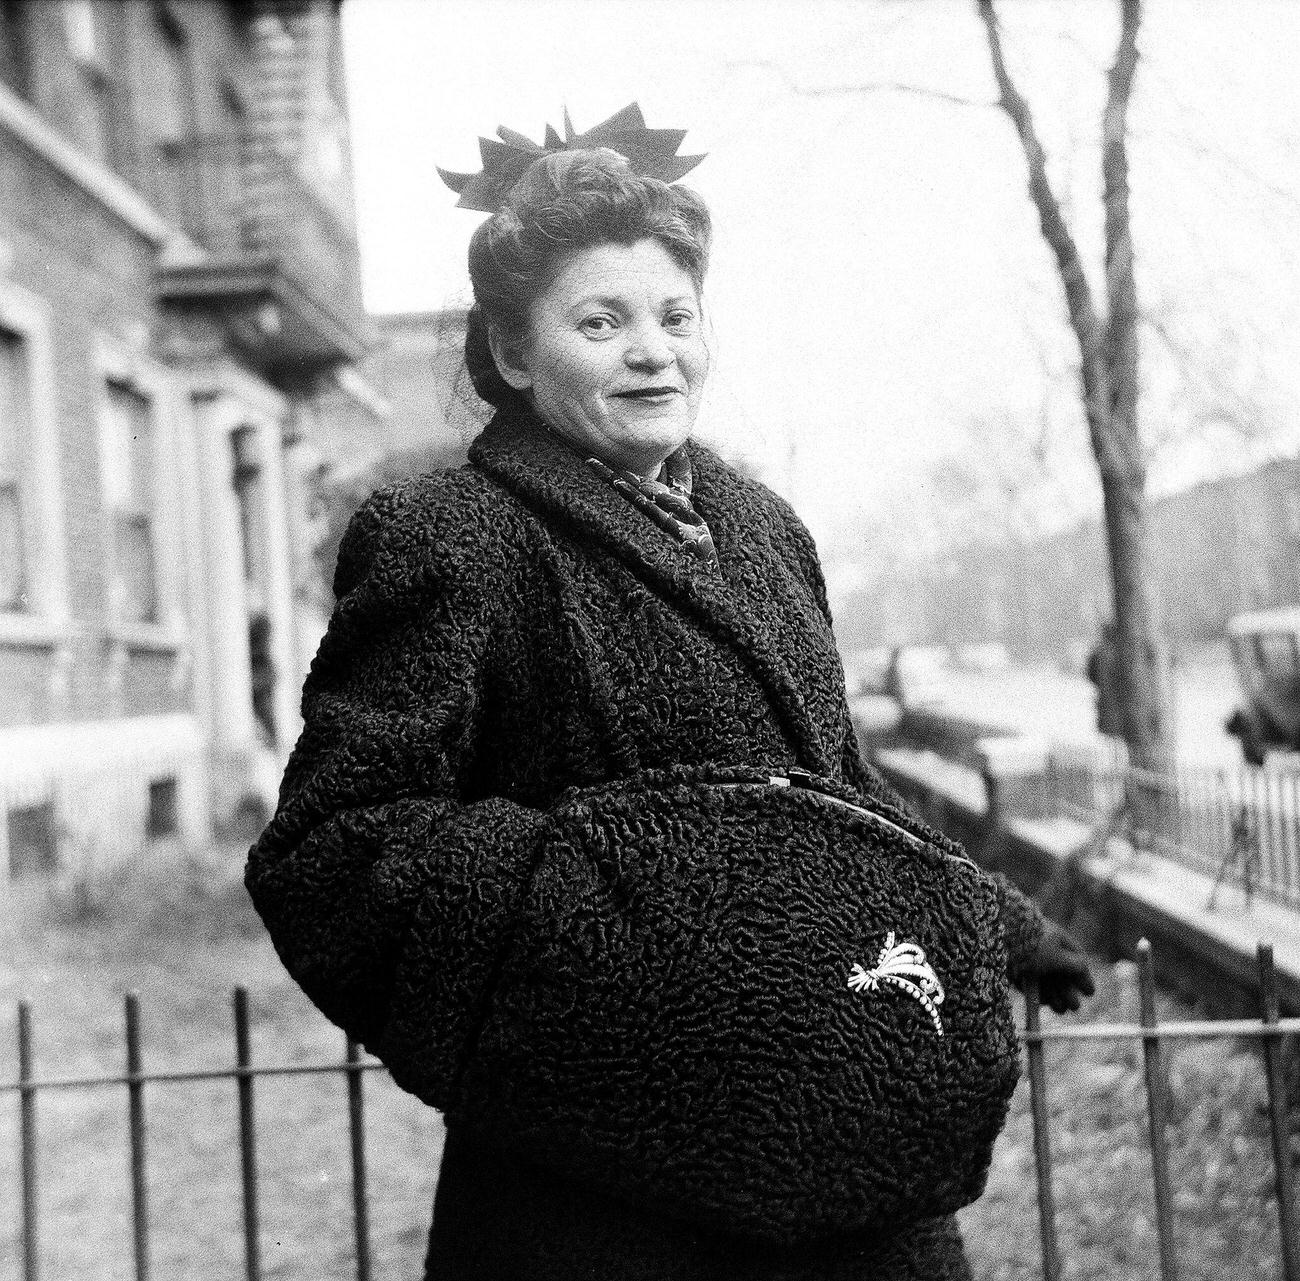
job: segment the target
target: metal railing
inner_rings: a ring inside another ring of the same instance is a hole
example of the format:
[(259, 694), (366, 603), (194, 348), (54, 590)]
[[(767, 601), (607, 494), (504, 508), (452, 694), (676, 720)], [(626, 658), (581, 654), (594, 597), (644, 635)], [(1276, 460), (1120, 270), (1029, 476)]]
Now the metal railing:
[[(36, 1073), (32, 1013), (29, 1003), (18, 1004), (18, 1080), (0, 1085), (0, 1094), (16, 1094), (19, 1110), (20, 1221), (23, 1281), (38, 1281), (41, 1272), (37, 1102), (41, 1092), (123, 1088), (127, 1097), (133, 1273), (137, 1281), (150, 1277), (150, 1222), (147, 1169), (146, 1091), (175, 1084), (229, 1080), (234, 1082), (240, 1161), (244, 1274), (248, 1281), (261, 1281), (262, 1267), (255, 1083), (259, 1078), (342, 1073), (347, 1083), (346, 1121), (349, 1135), (354, 1276), (361, 1281), (373, 1276), (365, 1134), (364, 1073), (383, 1069), (348, 1039), (343, 1061), (255, 1067), (252, 1060), (247, 991), (236, 987), (233, 996), (235, 1063), (231, 1068), (147, 1072), (144, 1067), (138, 998), (125, 997), (125, 1073), (71, 1077), (42, 1077)], [(1037, 1182), (1043, 1281), (1059, 1281), (1062, 1271), (1054, 1190), (1045, 1045), (1050, 1042), (1137, 1041), (1143, 1046), (1148, 1139), (1161, 1281), (1177, 1281), (1179, 1273), (1167, 1135), (1169, 1104), (1163, 1054), (1167, 1041), (1183, 1038), (1245, 1038), (1258, 1041), (1263, 1054), (1280, 1238), (1280, 1269), (1285, 1281), (1300, 1281), (1300, 1260), (1289, 1141), (1287, 1085), (1283, 1069), (1283, 1038), (1300, 1032), (1300, 1018), (1280, 1018), (1271, 947), (1261, 944), (1257, 960), (1262, 1015), (1259, 1020), (1158, 1021), (1156, 1009), (1154, 970), (1150, 945), (1144, 939), (1138, 946), (1139, 1023), (1041, 1025), (1036, 990), (1026, 990), (1027, 1020), (1021, 1036), (1026, 1051)]]
[(355, 1271), (356, 1281), (370, 1281), (372, 1270), (362, 1074), (383, 1069), (380, 1063), (363, 1057), (359, 1045), (347, 1038), (342, 1062), (255, 1066), (252, 1060), (247, 989), (236, 987), (233, 993), (235, 1064), (230, 1068), (146, 1072), (143, 1065), (138, 996), (129, 993), (124, 1000), (125, 1073), (43, 1078), (35, 1070), (33, 1017), (30, 1002), (19, 1002), (17, 1009), (18, 1078), (13, 1082), (0, 1084), (0, 1095), (16, 1093), (19, 1105), (20, 1214), (24, 1281), (37, 1281), (41, 1275), (37, 1103), (40, 1092), (123, 1087), (127, 1094), (133, 1276), (139, 1281), (150, 1277), (150, 1223), (148, 1198), (145, 1087), (227, 1080), (235, 1082), (240, 1162), (244, 1271), (247, 1281), (258, 1281), (262, 1278), (259, 1186), (254, 1081), (259, 1078), (341, 1074), (346, 1077)]
[(1062, 1261), (1057, 1232), (1044, 1048), (1045, 1042), (1140, 1040), (1143, 1048), (1148, 1135), (1161, 1281), (1178, 1281), (1179, 1273), (1167, 1136), (1169, 1105), (1164, 1059), (1164, 1042), (1180, 1038), (1235, 1037), (1258, 1039), (1263, 1053), (1280, 1241), (1280, 1271), (1285, 1281), (1300, 1281), (1300, 1256), (1289, 1136), (1287, 1085), (1283, 1067), (1283, 1037), (1300, 1031), (1300, 1018), (1280, 1018), (1272, 946), (1260, 944), (1257, 959), (1261, 1009), (1260, 1020), (1157, 1021), (1154, 970), (1151, 946), (1144, 938), (1137, 944), (1139, 1024), (1065, 1024), (1045, 1030), (1041, 1025), (1035, 981), (1026, 985), (1027, 1020), (1022, 1036), (1027, 1054), (1037, 1181), (1043, 1281), (1061, 1281)]
[(1300, 908), (1300, 773), (1281, 773), (1252, 768), (1224, 769), (1178, 769), (1163, 775), (1125, 765), (1100, 770), (1053, 754), (1042, 782), (1041, 809), (1101, 826), (1104, 833), (1122, 836), (1135, 848), (1148, 850), (1201, 872), (1217, 882), (1230, 878), (1241, 886), (1248, 898), (1255, 893), (1291, 908)]

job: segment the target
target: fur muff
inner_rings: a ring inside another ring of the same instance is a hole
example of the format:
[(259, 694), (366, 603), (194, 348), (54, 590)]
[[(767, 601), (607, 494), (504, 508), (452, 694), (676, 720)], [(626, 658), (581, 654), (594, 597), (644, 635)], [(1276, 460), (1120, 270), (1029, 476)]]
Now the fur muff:
[[(718, 568), (688, 556), (527, 416), (499, 415), (472, 446), (469, 467), (405, 481), (372, 496), (352, 520), (334, 578), (338, 603), (303, 692), (304, 729), (286, 771), (276, 814), (250, 855), (246, 883), (288, 969), (325, 1013), (384, 1061), (397, 1082), (446, 1114), (450, 1131), (502, 1121), (507, 1078), (486, 1068), (509, 1037), (520, 965), (541, 985), (555, 957), (553, 924), (591, 885), (559, 875), (558, 850), (581, 850), (596, 860), (614, 830), (574, 828), (573, 789), (595, 789), (657, 771), (810, 772), (870, 809), (902, 815), (901, 801), (861, 757), (852, 727), (819, 564), (810, 537), (783, 500), (690, 442), (695, 502), (718, 546)], [(664, 1090), (674, 1065), (649, 1062), (640, 1021), (595, 1027), (574, 976), (582, 955), (570, 947), (555, 971), (573, 994), (570, 1078), (608, 1092), (609, 1077), (653, 1071)], [(653, 1187), (649, 1211), (715, 1225), (735, 1211), (696, 1197), (708, 1177), (674, 1172), (665, 1133), (653, 1133), (654, 1116), (628, 1117), (643, 1126), (621, 1137), (628, 1187)], [(680, 937), (707, 934), (710, 913), (701, 878), (629, 949), (613, 948), (652, 1019), (654, 983), (668, 981)], [(855, 1121), (812, 1064), (785, 1093), (848, 1143)], [(939, 958), (952, 927), (998, 934), (985, 900), (941, 905), (914, 927)], [(1014, 968), (1037, 942), (1038, 916), (1024, 899), (1002, 883), (995, 899)], [(742, 1038), (747, 1013), (726, 982), (691, 993), (699, 1018)], [(832, 1233), (845, 1218), (811, 1190), (768, 1235)], [(659, 872), (669, 883), (691, 848), (670, 806), (653, 818)], [(718, 1063), (717, 1103), (741, 1111), (722, 1122), (740, 1135), (746, 1108), (753, 1112), (753, 1144), (732, 1154), (741, 1166), (762, 1147), (763, 1107), (728, 1091), (724, 1063)], [(798, 918), (775, 871), (789, 851), (780, 842), (763, 850), (767, 918)], [(537, 1151), (538, 1195), (555, 1167), (595, 1186), (609, 1168), (584, 1165), (579, 1155)], [(923, 1223), (951, 1204), (890, 1201), (893, 1235)], [(897, 992), (892, 1008), (918, 1046), (932, 1026), (921, 1004)], [(848, 948), (851, 889), (803, 885), (812, 899), (826, 894)], [(871, 966), (883, 940), (861, 934), (839, 958)], [(744, 1240), (765, 1235), (759, 1215), (730, 1219)], [(773, 999), (763, 1018), (798, 1019), (801, 1011)], [(965, 1275), (957, 1245), (949, 1269), (932, 1268), (932, 1277)], [(999, 1035), (1006, 1034), (993, 983), (987, 1000)], [(873, 1063), (873, 1073), (908, 1072), (906, 1061)], [(963, 1177), (967, 1199), (982, 1187), (981, 1171)], [(522, 1256), (505, 1276), (536, 1276)], [(929, 1106), (924, 1080), (915, 1080), (916, 1108)], [(703, 1101), (684, 1101), (682, 1114), (706, 1115)], [(857, 886), (868, 895), (871, 867), (863, 862)], [(900, 1173), (918, 1152), (890, 1155)], [(536, 914), (544, 901), (551, 918), (539, 934)], [(619, 977), (593, 973), (607, 993)], [(793, 934), (784, 955), (799, 956)]]
[(898, 1220), (950, 1213), (978, 1196), (1019, 1072), (994, 884), (897, 811), (881, 815), (822, 792), (710, 769), (643, 776), (568, 796), (557, 806), (492, 1003), (463, 1084), (464, 1108), (474, 1124), (536, 1159), (723, 1231), (790, 1244), (845, 1231), (887, 1230)]

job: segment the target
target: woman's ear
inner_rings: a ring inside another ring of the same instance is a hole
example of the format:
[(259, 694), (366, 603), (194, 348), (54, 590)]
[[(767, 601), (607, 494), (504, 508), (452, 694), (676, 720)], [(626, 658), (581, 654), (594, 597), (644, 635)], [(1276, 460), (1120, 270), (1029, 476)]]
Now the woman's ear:
[(524, 391), (533, 387), (533, 377), (525, 365), (522, 354), (523, 342), (508, 341), (495, 326), (489, 326), (488, 333), (489, 346), (500, 375), (507, 384), (517, 391)]

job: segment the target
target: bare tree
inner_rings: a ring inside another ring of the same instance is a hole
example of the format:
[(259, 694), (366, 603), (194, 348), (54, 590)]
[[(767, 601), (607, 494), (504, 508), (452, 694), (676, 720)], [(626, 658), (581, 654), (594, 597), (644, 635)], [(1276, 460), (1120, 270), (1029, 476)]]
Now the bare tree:
[[(1063, 287), (1072, 343), (1078, 353), (1079, 397), (1102, 490), (1112, 609), (1116, 619), (1125, 711), (1124, 731), (1134, 763), (1160, 768), (1173, 756), (1165, 649), (1159, 615), (1146, 492), (1148, 468), (1161, 448), (1177, 448), (1197, 437), (1257, 441), (1268, 436), (1278, 419), (1277, 396), (1266, 368), (1248, 360), (1253, 336), (1239, 333), (1244, 318), (1238, 312), (1205, 334), (1206, 317), (1217, 314), (1198, 291), (1196, 315), (1182, 315), (1182, 289), (1168, 290), (1140, 309), (1135, 282), (1129, 183), (1130, 105), (1139, 58), (1137, 43), (1143, 13), (1141, 0), (1115, 0), (1120, 27), (1109, 65), (1096, 63), (1097, 73), (1106, 73), (1107, 92), (1100, 130), (1104, 228), (1103, 273), (1091, 285), (1072, 228), (1075, 222), (1068, 186), (1048, 181), (1048, 158), (1028, 101), (1018, 89), (1005, 60), (997, 0), (975, 0), (974, 7), (985, 31), (996, 84), (997, 98), (970, 98), (936, 86), (893, 79), (810, 82), (795, 79), (779, 60), (748, 61), (729, 64), (760, 68), (774, 74), (791, 94), (809, 98), (858, 98), (901, 93), (960, 108), (1002, 111), (1013, 124), (1027, 163), (1029, 195)], [(1231, 151), (1188, 130), (1188, 104), (1179, 102), (1171, 84), (1161, 83), (1158, 98), (1167, 111), (1164, 135), (1222, 171), (1223, 178), (1254, 187), (1258, 201), (1289, 223), (1300, 203), (1295, 190)], [(1160, 373), (1174, 412), (1153, 414), (1151, 375)], [(993, 475), (986, 468), (966, 479), (993, 492), (1005, 478), (1000, 459)], [(1294, 256), (1283, 233), (1274, 233), (1274, 259), (1294, 268)], [(1227, 267), (1216, 254), (1201, 288), (1221, 285)], [(1036, 499), (1032, 483), (1002, 497), (1026, 509)], [(1147, 336), (1159, 347), (1150, 361), (1139, 348)], [(1260, 332), (1256, 346), (1273, 341), (1275, 334)], [(1146, 378), (1139, 420), (1139, 374)]]
[(1138, 60), (1137, 38), (1141, 17), (1141, 0), (1118, 0), (1120, 26), (1101, 125), (1105, 245), (1105, 314), (1096, 303), (1075, 240), (1047, 176), (1047, 158), (1028, 103), (1014, 83), (1004, 55), (1000, 22), (993, 0), (975, 0), (985, 29), (1000, 105), (1014, 126), (1028, 166), (1028, 186), (1043, 236), (1055, 259), (1079, 352), (1081, 388), (1091, 447), (1100, 473), (1115, 616), (1125, 738), (1134, 764), (1157, 769), (1167, 765), (1172, 757), (1165, 663), (1150, 549), (1151, 538), (1146, 491), (1146, 462), (1138, 418), (1139, 368), (1138, 317), (1130, 211), (1128, 114)]

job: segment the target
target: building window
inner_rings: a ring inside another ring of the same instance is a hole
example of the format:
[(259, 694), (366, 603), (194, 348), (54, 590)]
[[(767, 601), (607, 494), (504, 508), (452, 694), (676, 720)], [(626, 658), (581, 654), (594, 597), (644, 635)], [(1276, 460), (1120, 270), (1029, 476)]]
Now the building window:
[(151, 116), (158, 140), (163, 143), (184, 141), (194, 134), (194, 91), (189, 42), (185, 31), (167, 6), (156, 4), (154, 28), (159, 56), (155, 59), (156, 92), (151, 102)]
[(29, 516), (25, 510), (22, 481), (30, 451), (31, 403), (27, 344), (22, 335), (0, 327), (0, 611), (21, 612), (28, 609), (28, 558), (25, 529)]
[(52, 872), (56, 869), (58, 860), (57, 835), (53, 804), (46, 802), (41, 804), (18, 807), (8, 810), (6, 817), (6, 834), (9, 856), (9, 875), (13, 878)]
[(202, 158), (195, 148), (195, 102), (191, 53), (186, 33), (169, 6), (155, 3), (151, 28), (152, 48), (148, 63), (153, 78), (148, 90), (149, 113), (146, 127), (154, 142), (157, 168), (155, 194), (161, 210), (173, 221), (194, 232), (193, 222), (203, 216), (205, 175), (201, 166)]
[(146, 824), (146, 835), (151, 840), (164, 838), (176, 835), (179, 829), (178, 812), (178, 782), (174, 775), (150, 780), (148, 791), (148, 806)]
[(30, 96), (30, 11), (29, 0), (0, 0), (0, 81), (25, 98)]
[(1285, 521), (1288, 532), (1294, 537), (1300, 538), (1300, 477), (1298, 477), (1296, 487), (1284, 490)]
[(107, 385), (104, 451), (104, 496), (111, 524), (111, 561), (110, 588), (114, 620), (126, 623), (153, 623), (159, 621), (159, 611), (155, 540), (155, 428), (152, 402), (131, 385), (110, 380)]
[(121, 15), (109, 15), (101, 10), (105, 0), (64, 0), (63, 9), (65, 35), (68, 49), (79, 70), (83, 88), (83, 109), (75, 113), (81, 142), (89, 153), (106, 165), (120, 167), (121, 136), (118, 87), (112, 70), (120, 61), (115, 44), (120, 31)]
[(233, 459), (232, 484), (236, 498), (240, 529), (242, 560), (245, 582), (254, 587), (260, 583), (263, 554), (259, 516), (261, 466), (255, 428), (247, 425), (238, 428), (230, 435)]

